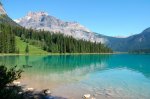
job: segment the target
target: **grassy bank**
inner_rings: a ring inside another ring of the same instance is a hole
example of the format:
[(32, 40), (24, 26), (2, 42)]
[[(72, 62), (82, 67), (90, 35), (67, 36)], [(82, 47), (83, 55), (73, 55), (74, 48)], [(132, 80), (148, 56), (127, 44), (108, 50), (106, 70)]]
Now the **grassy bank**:
[[(39, 47), (34, 46), (32, 45), (28, 45), (29, 47), (29, 54), (28, 55), (81, 55), (94, 54), (118, 54), (118, 52), (110, 53), (50, 53), (43, 50)], [(19, 54), (13, 53), (0, 53), (1, 57), (3, 55), (27, 55), (26, 53), (25, 52), (25, 48), (26, 50), (27, 43), (20, 39), (21, 38), (16, 36), (16, 48), (19, 50)]]
[[(25, 55), (25, 49), (27, 45), (27, 43), (22, 41), (22, 39), (21, 41), (19, 37), (16, 37), (17, 50), (18, 48), (19, 50), (19, 54), (21, 55)], [(49, 53), (45, 51), (40, 48), (37, 47), (32, 45), (29, 45), (29, 54), (47, 54)], [(15, 54), (14, 53), (14, 55), (15, 55)]]

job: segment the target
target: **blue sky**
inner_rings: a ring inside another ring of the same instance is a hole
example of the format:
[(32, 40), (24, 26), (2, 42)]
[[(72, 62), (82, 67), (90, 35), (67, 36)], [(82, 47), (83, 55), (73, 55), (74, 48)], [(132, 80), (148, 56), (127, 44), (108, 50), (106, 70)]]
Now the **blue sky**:
[(127, 36), (133, 34), (139, 33), (145, 29), (145, 28), (150, 27), (150, 0), (2, 0), (2, 2), (8, 14), (12, 19), (16, 19), (24, 16), (30, 11), (45, 11), (49, 13), (51, 15), (66, 21), (76, 21), (90, 29), (92, 31), (106, 35), (113, 36)]

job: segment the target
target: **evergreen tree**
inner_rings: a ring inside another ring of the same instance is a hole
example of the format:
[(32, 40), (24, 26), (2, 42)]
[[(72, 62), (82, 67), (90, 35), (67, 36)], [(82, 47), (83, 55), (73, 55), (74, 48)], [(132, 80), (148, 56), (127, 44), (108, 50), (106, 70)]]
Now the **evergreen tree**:
[[(56, 53), (111, 53), (112, 51), (112, 50), (103, 44), (95, 42), (94, 43), (89, 41), (81, 40), (77, 40), (72, 37), (68, 36), (64, 36), (64, 35), (60, 33), (56, 33), (40, 30), (39, 31), (31, 29), (26, 29), (22, 27), (10, 26), (12, 25), (4, 24), (0, 24), (0, 30), (1, 28), (0, 35), (0, 53), (14, 53), (18, 51), (16, 51), (16, 47), (15, 36), (22, 38), (20, 39), (28, 43), (41, 48), (42, 49), (49, 52)], [(27, 45), (24, 52), (29, 53), (29, 46)]]
[(29, 54), (29, 47), (27, 43), (25, 50), (25, 53), (28, 54)]

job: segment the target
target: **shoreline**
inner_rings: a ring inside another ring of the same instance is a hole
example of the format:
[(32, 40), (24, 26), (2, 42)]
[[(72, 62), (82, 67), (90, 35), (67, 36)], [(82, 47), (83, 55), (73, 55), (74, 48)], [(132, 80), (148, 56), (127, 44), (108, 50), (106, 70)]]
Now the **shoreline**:
[(128, 52), (114, 52), (112, 53), (61, 53), (63, 54), (59, 53), (54, 53), (40, 54), (22, 54), (8, 53), (9, 54), (5, 53), (0, 53), (0, 56), (25, 56), (38, 55), (36, 56), (43, 55), (96, 55), (94, 54), (101, 55), (105, 55), (118, 54), (128, 54)]

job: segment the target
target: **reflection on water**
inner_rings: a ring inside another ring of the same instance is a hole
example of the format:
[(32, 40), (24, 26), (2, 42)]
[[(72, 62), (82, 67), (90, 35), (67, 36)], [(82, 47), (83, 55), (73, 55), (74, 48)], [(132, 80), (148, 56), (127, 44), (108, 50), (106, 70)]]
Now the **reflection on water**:
[[(47, 88), (48, 85), (50, 88), (55, 87), (59, 85), (64, 84), (71, 82), (77, 82), (87, 77), (85, 75), (91, 72), (97, 71), (105, 68), (105, 60), (110, 57), (107, 55), (61, 55), (59, 56), (1, 56), (0, 59), (2, 64), (4, 64), (12, 66), (16, 65), (20, 66), (21, 69), (22, 67), (22, 65), (28, 65), (33, 67), (31, 68), (25, 68), (24, 71), (23, 76), (21, 81), (22, 81), (28, 85), (29, 85), (35, 88), (39, 89), (43, 88)], [(34, 83), (35, 81), (39, 83)]]
[[(31, 68), (24, 68), (25, 72), (23, 74), (21, 81), (31, 87), (37, 88), (38, 89), (51, 88), (57, 96), (58, 95), (67, 96), (71, 98), (76, 97), (75, 99), (80, 98), (85, 93), (89, 93), (93, 94), (97, 97), (100, 97), (104, 99), (106, 98), (117, 99), (123, 98), (124, 99), (149, 99), (150, 97), (150, 55), (137, 55), (122, 54), (118, 55), (75, 55), (41, 56), (0, 56), (0, 64), (5, 64), (9, 66), (11, 66), (18, 65), (21, 69), (23, 64), (24, 65), (28, 65), (33, 67)], [(76, 91), (75, 93), (73, 92)]]

